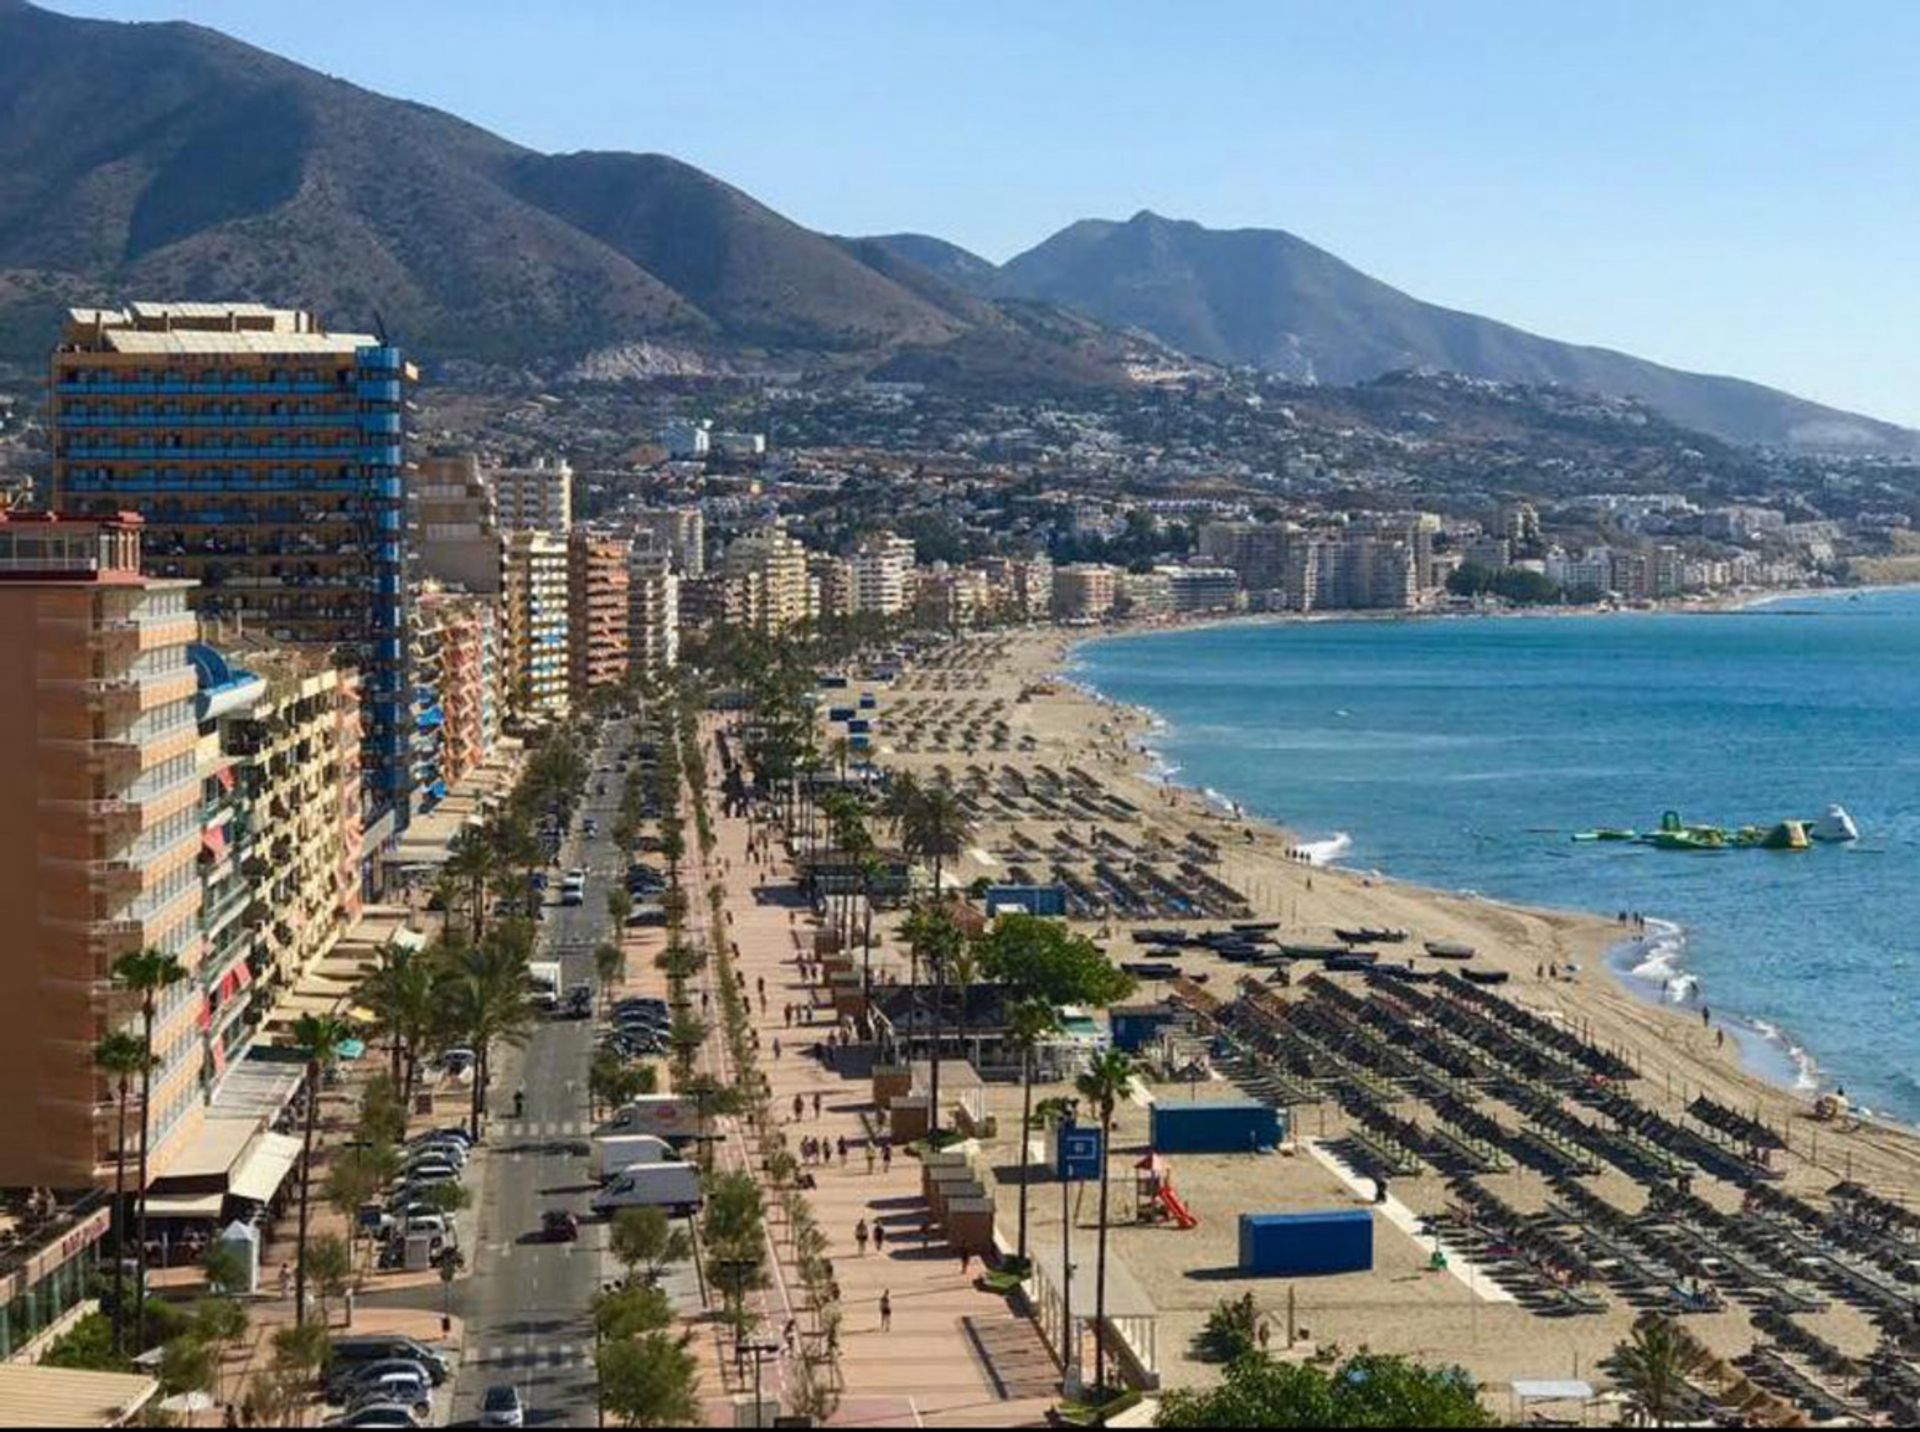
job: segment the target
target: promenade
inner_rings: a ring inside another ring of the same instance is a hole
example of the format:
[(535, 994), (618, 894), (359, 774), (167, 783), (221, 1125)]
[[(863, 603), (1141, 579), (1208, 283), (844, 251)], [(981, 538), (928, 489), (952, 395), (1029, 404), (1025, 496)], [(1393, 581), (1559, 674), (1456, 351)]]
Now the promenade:
[[(876, 1113), (862, 1050), (843, 1052), (844, 1069), (830, 1067), (816, 1051), (836, 1027), (829, 1004), (801, 981), (797, 955), (811, 940), (817, 923), (796, 889), (791, 855), (776, 838), (766, 852), (749, 855), (749, 821), (721, 815), (720, 793), (708, 791), (716, 838), (711, 871), (697, 857), (690, 863), (688, 888), (698, 896), (715, 877), (723, 883), (736, 966), (746, 985), (774, 1109), (794, 1150), (804, 1138), (820, 1138), (835, 1152), (831, 1163), (811, 1166), (810, 1206), (827, 1239), (843, 1312), (840, 1336), (841, 1399), (833, 1424), (872, 1426), (1015, 1424), (1036, 1421), (1057, 1399), (1058, 1373), (1028, 1320), (1012, 1313), (1005, 1300), (974, 1285), (983, 1268), (976, 1258), (964, 1273), (958, 1253), (926, 1229), (918, 1160), (895, 1150), (889, 1168), (871, 1131)], [(784, 1297), (793, 1272), (788, 1266), (763, 1294), (763, 1336), (779, 1337), (786, 1315)], [(861, 1221), (886, 1233), (884, 1251), (861, 1251), (854, 1232)], [(710, 1402), (723, 1385), (738, 1390), (730, 1368), (713, 1365), (704, 1384)], [(762, 1372), (768, 1395), (788, 1378), (771, 1360)], [(879, 1305), (884, 1294), (891, 1298), (891, 1327), (883, 1329)], [(723, 1153), (739, 1161), (749, 1150), (738, 1138)], [(709, 744), (708, 768), (717, 780), (720, 765)], [(842, 1138), (848, 1147), (844, 1165), (837, 1155)]]

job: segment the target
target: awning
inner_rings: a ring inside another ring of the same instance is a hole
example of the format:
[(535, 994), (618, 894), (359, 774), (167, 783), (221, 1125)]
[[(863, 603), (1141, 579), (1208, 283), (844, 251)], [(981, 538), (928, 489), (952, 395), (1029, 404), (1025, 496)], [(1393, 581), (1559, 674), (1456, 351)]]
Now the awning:
[(1594, 1389), (1588, 1382), (1577, 1380), (1515, 1380), (1510, 1385), (1513, 1395), (1523, 1402), (1562, 1401), (1586, 1401), (1594, 1398)]
[(225, 1195), (217, 1192), (204, 1194), (189, 1193), (170, 1195), (163, 1194), (150, 1196), (146, 1201), (146, 1211), (151, 1217), (174, 1218), (217, 1219), (221, 1213)]
[(215, 772), (215, 778), (223, 790), (230, 791), (235, 787), (235, 775), (232, 766), (223, 766)]
[(218, 860), (225, 854), (227, 847), (227, 834), (224, 826), (216, 826), (202, 832), (202, 851), (214, 860)]
[(301, 1153), (301, 1140), (292, 1136), (267, 1132), (262, 1134), (234, 1172), (227, 1191), (234, 1196), (262, 1203), (271, 1201)]
[(158, 1379), (142, 1374), (91, 1371), (20, 1363), (0, 1363), (0, 1425), (19, 1427), (112, 1427), (129, 1424), (158, 1392)]

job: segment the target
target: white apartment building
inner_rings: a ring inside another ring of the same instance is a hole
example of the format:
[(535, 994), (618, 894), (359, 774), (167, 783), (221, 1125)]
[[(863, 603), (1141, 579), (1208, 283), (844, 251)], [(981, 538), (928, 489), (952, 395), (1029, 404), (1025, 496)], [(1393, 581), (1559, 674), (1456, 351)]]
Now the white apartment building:
[(881, 532), (862, 537), (852, 558), (852, 610), (857, 613), (873, 613), (889, 616), (905, 611), (910, 599), (912, 574), (915, 562), (915, 545), (912, 540), (889, 532)]
[(486, 475), (494, 497), (498, 525), (509, 530), (540, 531), (564, 536), (572, 528), (572, 468), (563, 460), (552, 463), (542, 458), (530, 466), (490, 468)]

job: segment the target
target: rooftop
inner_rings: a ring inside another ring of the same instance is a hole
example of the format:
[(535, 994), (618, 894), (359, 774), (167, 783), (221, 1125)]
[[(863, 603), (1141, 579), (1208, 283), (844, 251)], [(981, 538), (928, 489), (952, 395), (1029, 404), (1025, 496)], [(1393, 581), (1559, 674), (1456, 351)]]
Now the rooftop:
[(70, 308), (64, 343), (68, 350), (141, 354), (196, 354), (247, 353), (263, 355), (340, 354), (379, 344), (380, 340), (369, 334), (328, 332), (311, 313), (301, 310), (277, 309), (258, 304), (167, 303), (137, 302), (124, 309)]

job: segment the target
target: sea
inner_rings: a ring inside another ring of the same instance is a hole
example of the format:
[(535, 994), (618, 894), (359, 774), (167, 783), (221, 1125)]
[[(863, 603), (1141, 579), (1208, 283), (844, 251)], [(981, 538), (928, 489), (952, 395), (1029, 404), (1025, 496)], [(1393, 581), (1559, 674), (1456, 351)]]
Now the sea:
[[(1901, 1123), (1920, 1123), (1920, 629), (1920, 589), (1791, 597), (1737, 612), (1240, 623), (1094, 639), (1076, 648), (1068, 674), (1106, 697), (1151, 710), (1157, 774), (1291, 828), (1318, 860), (1487, 898), (1648, 918), (1645, 935), (1622, 939), (1609, 964), (1641, 996), (1709, 1011), (1736, 1036), (1751, 1068), (1802, 1089), (1844, 1087), (1852, 1100)], [(1603, 827), (1653, 828), (1669, 810), (1688, 822), (1733, 826), (1818, 817), (1834, 802), (1852, 814), (1862, 838), (1797, 854), (1748, 849), (1676, 854), (1641, 845), (1573, 842), (1573, 833)]]

